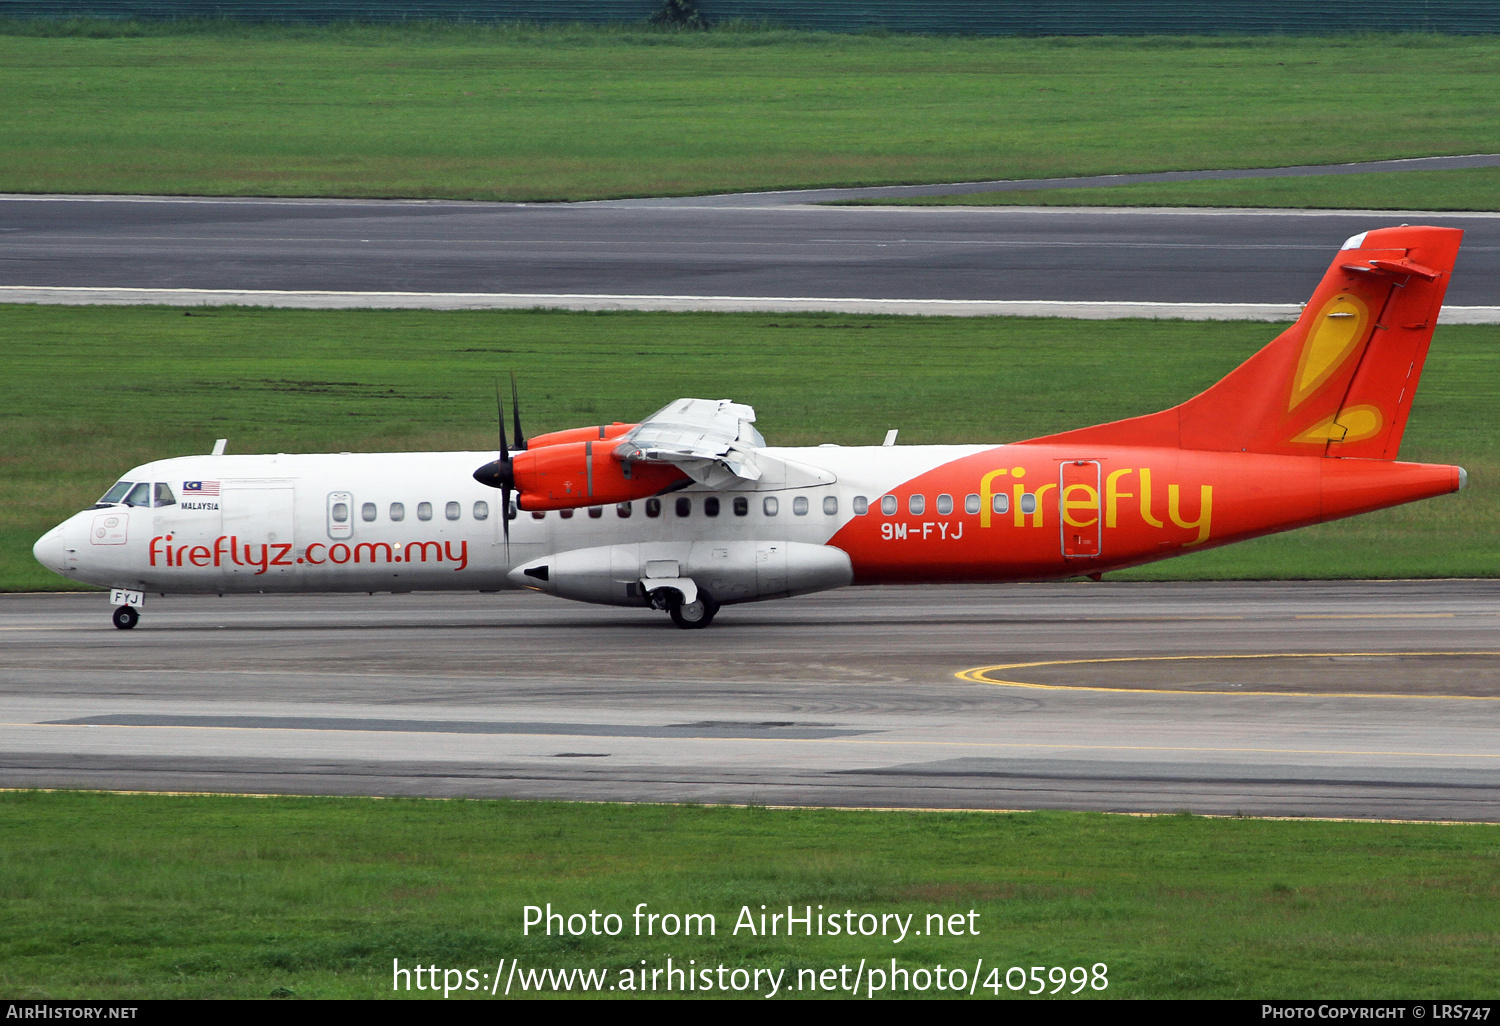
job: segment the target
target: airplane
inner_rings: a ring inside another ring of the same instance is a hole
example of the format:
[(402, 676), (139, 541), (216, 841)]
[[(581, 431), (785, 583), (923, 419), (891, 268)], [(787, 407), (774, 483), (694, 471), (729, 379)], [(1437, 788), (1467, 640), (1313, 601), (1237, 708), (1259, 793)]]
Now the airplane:
[(678, 399), (639, 422), (589, 426), (525, 438), (512, 378), (513, 444), (506, 434), (502, 401), (498, 453), (458, 452), (226, 455), (222, 439), (213, 453), (160, 460), (131, 469), (94, 504), (46, 533), (33, 547), (41, 564), (73, 580), (109, 588), (115, 627), (134, 628), (146, 593), (177, 594), (526, 589), (577, 601), (662, 610), (681, 628), (706, 628), (721, 607), (859, 584), (1028, 581), (1085, 577), (1457, 491), (1468, 481), (1461, 467), (1400, 462), (1396, 457), (1463, 232), (1442, 227), (1404, 226), (1364, 232), (1345, 241), (1295, 324), (1202, 394), (1164, 411), (1007, 444), (895, 446), (893, 431), (882, 446), (775, 447), (764, 442), (751, 407), (728, 400)]

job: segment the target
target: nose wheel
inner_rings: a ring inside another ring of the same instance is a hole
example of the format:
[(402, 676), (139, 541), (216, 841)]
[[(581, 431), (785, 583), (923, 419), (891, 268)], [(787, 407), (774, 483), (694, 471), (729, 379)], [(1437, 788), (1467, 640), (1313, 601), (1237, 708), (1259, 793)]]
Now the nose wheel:
[(139, 620), (139, 612), (133, 607), (125, 605), (115, 608), (112, 617), (112, 622), (117, 629), (126, 630), (134, 628)]
[(682, 602), (680, 596), (668, 604), (669, 615), (677, 626), (684, 629), (699, 629), (707, 627), (713, 620), (720, 606), (706, 592), (700, 590), (694, 602)]

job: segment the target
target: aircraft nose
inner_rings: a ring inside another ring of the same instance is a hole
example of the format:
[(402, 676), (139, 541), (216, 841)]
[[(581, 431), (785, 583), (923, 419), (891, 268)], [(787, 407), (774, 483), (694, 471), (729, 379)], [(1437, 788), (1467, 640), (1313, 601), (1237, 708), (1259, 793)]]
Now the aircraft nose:
[(33, 554), (37, 561), (50, 570), (60, 573), (64, 571), (66, 562), (66, 548), (63, 535), (63, 527), (59, 525), (42, 536), (33, 546)]

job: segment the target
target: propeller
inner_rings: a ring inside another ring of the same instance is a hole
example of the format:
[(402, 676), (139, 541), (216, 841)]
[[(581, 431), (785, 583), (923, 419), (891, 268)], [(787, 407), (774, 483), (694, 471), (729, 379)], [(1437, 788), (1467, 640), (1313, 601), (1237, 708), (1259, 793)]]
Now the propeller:
[(512, 369), (510, 376), (513, 403), (512, 408), (516, 451), (525, 451), (527, 447), (527, 440), (522, 431), (516, 374)]
[[(473, 472), (473, 478), (480, 483), (500, 490), (502, 496), (501, 515), (508, 560), (509, 526), (511, 515), (511, 498), (515, 483), (513, 461), (505, 427), (505, 411), (498, 381), (496, 381), (496, 394), (499, 448), (498, 458)], [(520, 428), (519, 406), (514, 374), (512, 372), (512, 384), (516, 433), (518, 442), (517, 450), (524, 450), (526, 444)]]

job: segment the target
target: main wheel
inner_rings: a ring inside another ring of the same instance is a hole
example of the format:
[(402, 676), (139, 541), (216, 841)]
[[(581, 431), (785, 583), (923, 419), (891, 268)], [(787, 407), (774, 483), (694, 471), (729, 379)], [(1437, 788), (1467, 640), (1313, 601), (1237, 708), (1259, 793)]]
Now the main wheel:
[(673, 622), (679, 627), (685, 629), (699, 629), (707, 627), (713, 620), (720, 606), (705, 592), (700, 590), (695, 600), (690, 603), (683, 602), (679, 599), (670, 603), (668, 610)]
[(140, 613), (132, 606), (120, 606), (114, 610), (112, 618), (115, 627), (124, 630), (132, 629), (138, 622)]

